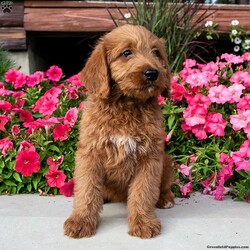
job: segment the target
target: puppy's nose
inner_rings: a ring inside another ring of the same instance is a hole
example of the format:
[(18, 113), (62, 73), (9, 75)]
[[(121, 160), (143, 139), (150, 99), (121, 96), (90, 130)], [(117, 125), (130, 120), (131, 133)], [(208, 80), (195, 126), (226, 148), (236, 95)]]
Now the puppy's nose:
[(158, 77), (158, 71), (154, 69), (150, 68), (148, 69), (144, 72), (144, 76), (148, 79), (146, 80), (152, 81), (156, 81)]

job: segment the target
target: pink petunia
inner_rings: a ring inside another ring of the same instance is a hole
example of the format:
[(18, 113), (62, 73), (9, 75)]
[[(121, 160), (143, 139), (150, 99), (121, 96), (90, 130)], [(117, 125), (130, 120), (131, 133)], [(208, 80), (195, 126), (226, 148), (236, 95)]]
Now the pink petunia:
[(237, 105), (237, 109), (246, 110), (250, 110), (250, 93), (246, 95), (239, 100)]
[(74, 180), (72, 179), (66, 183), (64, 183), (62, 187), (59, 190), (60, 194), (65, 195), (63, 196), (69, 197), (73, 196), (74, 192)]
[(227, 121), (222, 118), (222, 114), (218, 113), (216, 113), (212, 112), (208, 114), (206, 118), (205, 129), (205, 131), (214, 135), (215, 136), (224, 136), (225, 134), (225, 132), (224, 131), (227, 124)]
[(191, 127), (197, 125), (206, 123), (205, 122), (206, 115), (207, 109), (205, 107), (193, 106), (188, 106), (183, 112), (183, 116), (187, 125)]
[(5, 76), (5, 81), (9, 83), (13, 83), (13, 85), (16, 80), (19, 74), (20, 73), (16, 70), (14, 69), (10, 69), (5, 73), (4, 78)]
[(203, 194), (211, 194), (209, 195), (213, 194), (214, 188), (215, 190), (216, 182), (216, 177), (214, 172), (212, 175), (203, 181), (201, 181), (201, 185), (204, 187)]
[(29, 76), (28, 76), (26, 85), (29, 87), (33, 87), (38, 85), (42, 80), (43, 82), (44, 77), (44, 73), (40, 71), (38, 71), (33, 74)]
[(14, 89), (22, 88), (26, 83), (27, 79), (27, 76), (25, 74), (19, 73), (14, 83)]
[(238, 84), (236, 83), (232, 85), (228, 88), (228, 89), (231, 94), (231, 99), (227, 102), (232, 103), (234, 103), (239, 101), (241, 97), (242, 93), (242, 92), (245, 88), (242, 84)]
[(165, 98), (164, 97), (160, 95), (159, 97), (158, 95), (158, 105), (160, 105), (161, 106), (167, 104), (165, 102)]
[(7, 138), (3, 138), (5, 139), (0, 139), (0, 150), (2, 150), (2, 153), (5, 158), (6, 156), (8, 151), (13, 148), (13, 144), (11, 140)]
[(66, 177), (66, 175), (62, 172), (64, 171), (58, 170), (49, 170), (45, 175), (47, 183), (50, 187), (54, 187), (61, 188), (64, 184)]
[(61, 68), (60, 68), (57, 66), (54, 65), (52, 66), (47, 70), (46, 75), (48, 78), (50, 80), (58, 82), (61, 78), (63, 73)]
[(25, 140), (21, 142), (20, 145), (20, 150), (23, 151), (23, 150), (27, 151), (31, 151), (35, 152), (35, 148), (32, 144)]
[(181, 186), (181, 191), (182, 197), (187, 197), (190, 192), (191, 194), (193, 190), (192, 189), (192, 181), (189, 182), (182, 187)]
[(192, 127), (191, 128), (192, 133), (195, 135), (198, 140), (202, 140), (207, 139), (207, 135), (203, 124), (198, 124), (200, 125), (196, 125)]
[(20, 130), (18, 126), (19, 125), (13, 125), (11, 129), (12, 136), (15, 138), (20, 134)]
[(242, 129), (240, 128), (245, 128), (250, 121), (250, 110), (247, 110), (242, 112), (237, 115), (231, 115), (230, 118), (230, 123), (234, 126), (232, 126), (235, 131)]
[(10, 120), (10, 118), (4, 115), (0, 115), (0, 131), (6, 131), (5, 126)]
[(186, 78), (186, 82), (192, 87), (200, 87), (207, 86), (208, 84), (207, 74), (200, 72), (196, 73), (189, 74)]
[(250, 171), (250, 146), (244, 146), (244, 143), (237, 152), (233, 152), (232, 151), (231, 156), (234, 161), (235, 167), (236, 165), (235, 170), (241, 170)]
[(60, 124), (56, 126), (53, 131), (52, 135), (55, 141), (58, 140), (63, 141), (67, 139), (68, 138), (68, 134), (71, 130), (71, 129), (69, 124)]
[(69, 127), (73, 127), (75, 124), (77, 120), (78, 116), (78, 112), (77, 108), (70, 108), (67, 112), (64, 117), (64, 123), (65, 125), (68, 124), (71, 126)]
[(7, 111), (9, 111), (11, 108), (12, 106), (10, 102), (9, 104), (9, 102), (4, 100), (0, 100), (0, 110)]
[(211, 102), (209, 98), (206, 96), (202, 94), (196, 94), (196, 95), (188, 99), (187, 101), (190, 106), (194, 106), (206, 109), (208, 109), (209, 106)]
[(26, 150), (22, 150), (21, 152), (17, 154), (16, 158), (15, 171), (21, 173), (22, 175), (23, 176), (28, 177), (26, 176), (30, 176), (34, 173), (37, 173), (40, 169), (40, 164), (39, 160), (40, 156), (37, 152), (33, 151)]
[(52, 170), (58, 170), (59, 166), (60, 165), (61, 165), (64, 159), (63, 154), (61, 157), (60, 155), (57, 159), (51, 158), (53, 157), (48, 157), (46, 162), (49, 166), (49, 169)]
[(182, 100), (184, 95), (186, 92), (185, 88), (181, 85), (176, 82), (175, 83), (172, 79), (171, 88), (171, 100), (176, 101), (178, 102)]
[(229, 64), (238, 64), (243, 62), (244, 60), (240, 57), (242, 56), (237, 56), (233, 54), (231, 54), (225, 53), (221, 55), (221, 59), (225, 59)]
[(230, 92), (226, 86), (222, 85), (218, 85), (218, 86), (211, 87), (209, 90), (208, 96), (213, 103), (223, 104), (231, 100), (232, 97)]
[(181, 164), (178, 170), (178, 172), (179, 172), (187, 176), (190, 176), (192, 167), (190, 166), (184, 165), (186, 164)]
[(20, 110), (19, 118), (21, 121), (26, 122), (32, 122), (34, 119), (32, 115), (29, 111), (25, 110), (20, 109), (22, 110)]

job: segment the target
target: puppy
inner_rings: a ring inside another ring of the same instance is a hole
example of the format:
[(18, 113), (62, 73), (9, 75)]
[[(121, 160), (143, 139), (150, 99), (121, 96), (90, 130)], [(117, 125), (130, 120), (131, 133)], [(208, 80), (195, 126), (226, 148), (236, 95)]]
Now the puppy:
[(101, 38), (81, 73), (81, 77), (89, 92), (82, 118), (79, 125), (79, 140), (75, 158), (75, 167), (74, 178), (75, 186), (74, 209), (71, 216), (64, 223), (64, 234), (74, 238), (89, 237), (95, 234), (99, 219), (99, 214), (102, 209), (104, 201), (127, 201), (129, 231), (129, 235), (145, 238), (150, 238), (159, 234), (161, 226), (154, 212), (156, 206), (160, 208), (166, 208), (174, 206), (174, 197), (171, 191), (172, 175), (171, 158), (164, 153), (164, 138), (163, 115), (156, 99), (160, 94), (169, 96), (170, 74), (163, 41), (155, 36), (142, 26), (124, 25), (115, 29)]

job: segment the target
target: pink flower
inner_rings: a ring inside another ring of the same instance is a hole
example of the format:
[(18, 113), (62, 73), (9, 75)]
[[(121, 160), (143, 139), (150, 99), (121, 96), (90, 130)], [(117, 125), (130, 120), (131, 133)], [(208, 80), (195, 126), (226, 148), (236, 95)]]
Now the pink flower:
[(57, 104), (58, 106), (59, 101), (58, 97), (61, 92), (61, 89), (57, 87), (53, 87), (44, 94), (44, 96), (40, 97), (36, 103), (32, 111), (34, 112), (38, 112), (44, 115), (49, 116), (57, 109)]
[(68, 134), (71, 130), (69, 124), (60, 124), (56, 126), (53, 131), (52, 135), (55, 141), (58, 140), (63, 141), (67, 139), (68, 138)]
[(0, 100), (0, 108), (1, 110), (6, 111), (10, 110), (12, 106), (10, 102), (9, 104), (9, 102), (4, 100)]
[(6, 131), (5, 126), (8, 122), (10, 119), (10, 118), (4, 115), (0, 115), (0, 131)]
[(66, 183), (64, 183), (62, 187), (61, 187), (59, 191), (60, 193), (61, 194), (67, 197), (69, 197), (73, 196), (74, 192), (74, 180), (72, 179)]
[(204, 187), (203, 194), (211, 194), (209, 195), (213, 194), (213, 190), (215, 189), (216, 184), (216, 180), (215, 173), (212, 174), (212, 175), (203, 181), (201, 181), (201, 185)]
[(226, 86), (222, 85), (218, 85), (218, 86), (211, 87), (209, 90), (208, 96), (213, 103), (223, 104), (231, 100), (232, 97), (230, 92)]
[(200, 72), (196, 72), (198, 73), (193, 73), (188, 75), (186, 79), (186, 82), (192, 87), (200, 87), (207, 86), (208, 84), (207, 74)]
[(250, 110), (250, 93), (240, 99), (237, 105), (237, 109), (246, 110)]
[(205, 107), (193, 106), (188, 106), (183, 112), (183, 116), (187, 125), (191, 127), (196, 125), (203, 124), (205, 123), (205, 119), (207, 110), (206, 109)]
[(37, 173), (40, 169), (40, 164), (39, 159), (40, 157), (38, 153), (33, 151), (26, 150), (22, 150), (21, 152), (17, 154), (16, 158), (15, 171), (21, 173), (22, 175), (23, 176), (28, 177), (26, 176), (30, 176), (34, 173)]
[(32, 122), (34, 119), (32, 115), (29, 111), (25, 110), (20, 110), (19, 119), (24, 122)]
[(250, 203), (250, 195), (248, 195), (246, 199), (246, 202), (249, 203)]
[(208, 108), (211, 102), (209, 98), (207, 96), (200, 94), (196, 94), (195, 96), (188, 99), (187, 101), (190, 106), (194, 106), (206, 109)]
[(236, 167), (235, 170), (241, 170), (250, 171), (250, 149), (249, 142), (247, 146), (247, 141), (242, 144), (238, 152), (232, 152), (231, 156), (234, 161)]
[(221, 55), (221, 59), (225, 59), (229, 64), (238, 64), (243, 62), (244, 60), (239, 56), (235, 56), (237, 55), (231, 54), (226, 53)]
[(171, 89), (171, 100), (176, 101), (178, 102), (182, 100), (184, 95), (186, 92), (185, 88), (181, 85), (176, 82), (173, 82), (172, 80)]
[(47, 158), (47, 164), (49, 165), (49, 169), (52, 170), (58, 170), (59, 166), (60, 165), (62, 164), (64, 157), (62, 156), (64, 155), (60, 156), (57, 158), (57, 160), (51, 157)]
[(20, 150), (23, 151), (23, 150), (27, 151), (31, 151), (35, 152), (35, 148), (32, 144), (25, 140), (21, 142), (20, 145)]
[(184, 164), (181, 164), (178, 170), (178, 172), (179, 172), (187, 176), (190, 176), (192, 167), (190, 167)]
[(198, 124), (200, 125), (196, 125), (192, 127), (191, 128), (192, 133), (194, 133), (197, 139), (200, 140), (206, 139), (207, 137), (206, 130), (205, 132), (204, 125), (202, 124)]
[(242, 94), (242, 92), (245, 88), (242, 84), (238, 84), (236, 83), (234, 84), (228, 88), (229, 91), (231, 95), (231, 100), (230, 98), (229, 103), (239, 102), (237, 101), (239, 101)]
[(24, 84), (25, 85), (26, 84), (27, 76), (19, 72), (19, 73), (14, 83), (14, 89), (22, 88)]
[(38, 71), (28, 77), (27, 82), (28, 83), (26, 83), (28, 87), (33, 87), (39, 84), (44, 78), (44, 73), (40, 71)]
[(187, 197), (190, 192), (191, 194), (193, 190), (192, 189), (192, 181), (189, 182), (182, 187), (181, 186), (181, 191), (182, 197)]
[(165, 98), (164, 97), (160, 95), (159, 97), (158, 95), (158, 105), (165, 105), (166, 103), (165, 102)]
[(240, 128), (245, 128), (250, 121), (250, 110), (245, 110), (247, 111), (242, 111), (240, 114), (236, 115), (231, 115), (230, 118), (230, 123), (234, 126), (232, 126), (235, 131), (242, 129)]
[(230, 81), (233, 83), (239, 84), (243, 84), (245, 77), (249, 74), (246, 72), (242, 71), (238, 71), (236, 72), (231, 76)]
[(232, 158), (226, 154), (224, 153), (220, 153), (220, 163), (222, 167), (222, 170), (224, 173), (228, 171), (227, 170), (231, 173), (230, 174), (226, 173), (226, 175), (230, 175), (230, 177), (233, 173), (232, 172), (232, 167), (234, 162)]
[(69, 124), (71, 128), (72, 127), (74, 126), (76, 121), (77, 121), (78, 116), (78, 112), (77, 108), (70, 108), (67, 112), (64, 117), (64, 123), (65, 125)]
[(47, 76), (49, 80), (56, 81), (56, 82), (60, 80), (62, 76), (63, 72), (62, 73), (62, 69), (57, 66), (53, 65), (55, 66), (52, 66), (47, 70), (46, 75)]
[(184, 67), (190, 68), (196, 66), (197, 62), (193, 59), (186, 59), (184, 63), (183, 62), (183, 66), (186, 66)]
[(20, 73), (16, 70), (14, 69), (10, 69), (5, 73), (4, 78), (5, 76), (5, 81), (9, 83), (14, 83), (16, 81), (17, 77), (19, 74)]
[(0, 150), (2, 150), (2, 153), (5, 158), (6, 156), (8, 151), (13, 148), (13, 144), (11, 140), (7, 138), (3, 138), (5, 139), (1, 139), (0, 142)]
[(216, 113), (212, 112), (208, 114), (206, 118), (205, 129), (205, 131), (214, 135), (215, 136), (223, 136), (225, 135), (224, 130), (227, 124), (227, 121), (223, 120), (222, 115), (220, 113)]
[(12, 136), (15, 138), (16, 137), (20, 134), (20, 130), (18, 126), (19, 125), (13, 125), (11, 129)]
[(64, 171), (58, 170), (49, 170), (45, 175), (47, 182), (47, 183), (50, 187), (54, 187), (61, 188), (64, 184), (66, 177), (66, 175), (62, 172)]

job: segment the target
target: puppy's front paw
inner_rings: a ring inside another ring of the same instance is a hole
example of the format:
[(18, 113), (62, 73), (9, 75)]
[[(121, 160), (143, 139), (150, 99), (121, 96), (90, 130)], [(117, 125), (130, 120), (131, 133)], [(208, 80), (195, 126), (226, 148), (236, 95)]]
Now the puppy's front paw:
[(97, 220), (95, 219), (87, 218), (83, 218), (79, 216), (74, 214), (75, 215), (72, 215), (65, 221), (64, 226), (64, 234), (70, 237), (75, 238), (90, 237), (96, 233), (97, 224)]
[(156, 236), (160, 234), (161, 226), (160, 222), (154, 215), (152, 219), (151, 217), (150, 219), (142, 216), (130, 223), (130, 229), (128, 233), (132, 236), (134, 236), (142, 238), (151, 238)]

